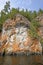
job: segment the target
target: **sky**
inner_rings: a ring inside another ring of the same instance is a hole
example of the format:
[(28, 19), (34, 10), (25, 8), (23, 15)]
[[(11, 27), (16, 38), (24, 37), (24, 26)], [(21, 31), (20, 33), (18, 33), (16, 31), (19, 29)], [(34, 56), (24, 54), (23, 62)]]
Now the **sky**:
[(27, 9), (32, 11), (36, 10), (37, 11), (41, 8), (43, 11), (43, 0), (0, 0), (0, 12), (4, 7), (4, 6), (6, 3), (6, 1), (10, 1), (10, 5), (12, 9), (12, 7), (17, 8), (19, 7), (21, 11), (22, 8), (23, 9)]

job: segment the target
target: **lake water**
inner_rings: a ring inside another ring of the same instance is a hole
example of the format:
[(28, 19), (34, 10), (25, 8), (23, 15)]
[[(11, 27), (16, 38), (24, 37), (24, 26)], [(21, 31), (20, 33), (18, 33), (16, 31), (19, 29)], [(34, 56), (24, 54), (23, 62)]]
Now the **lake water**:
[(43, 56), (37, 55), (31, 55), (27, 56), (0, 56), (0, 65), (43, 65)]

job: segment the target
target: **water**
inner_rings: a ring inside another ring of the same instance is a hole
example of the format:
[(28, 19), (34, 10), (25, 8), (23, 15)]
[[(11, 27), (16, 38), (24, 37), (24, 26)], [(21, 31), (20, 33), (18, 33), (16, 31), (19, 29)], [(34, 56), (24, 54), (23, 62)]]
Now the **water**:
[(43, 56), (37, 55), (31, 55), (27, 56), (0, 56), (0, 65), (43, 65)]

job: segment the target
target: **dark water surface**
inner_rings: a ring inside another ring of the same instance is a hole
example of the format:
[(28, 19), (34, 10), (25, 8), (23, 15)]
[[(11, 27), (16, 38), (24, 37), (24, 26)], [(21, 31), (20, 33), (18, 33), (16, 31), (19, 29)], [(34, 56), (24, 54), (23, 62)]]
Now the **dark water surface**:
[(0, 56), (0, 65), (43, 65), (43, 56), (37, 55), (31, 55), (27, 56)]

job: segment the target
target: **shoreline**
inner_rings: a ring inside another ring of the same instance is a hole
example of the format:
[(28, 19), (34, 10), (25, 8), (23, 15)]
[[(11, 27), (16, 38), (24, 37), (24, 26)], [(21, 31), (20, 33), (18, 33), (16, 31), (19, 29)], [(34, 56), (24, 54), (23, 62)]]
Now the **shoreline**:
[(34, 55), (43, 55), (43, 53), (28, 53), (30, 52), (26, 53), (27, 52), (23, 53), (19, 52), (20, 53), (7, 53), (9, 54), (4, 53), (0, 53), (0, 56), (24, 56), (27, 55), (25, 56)]

